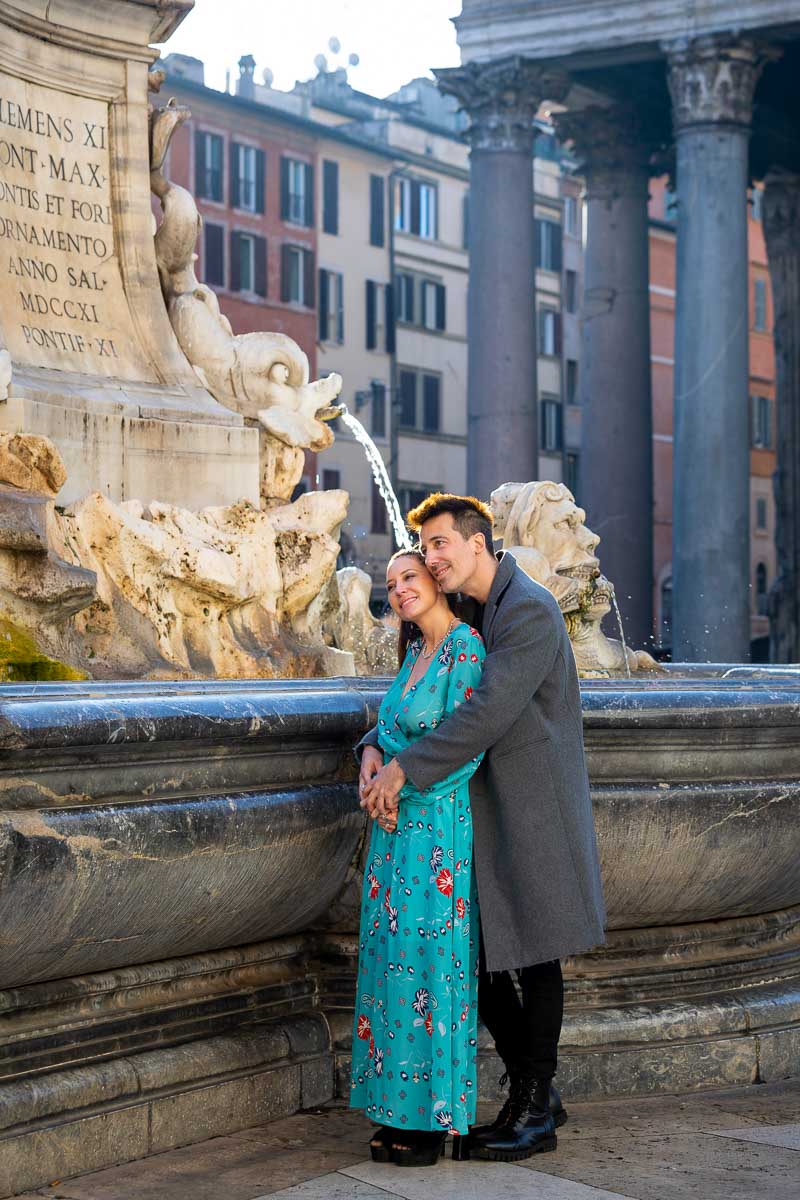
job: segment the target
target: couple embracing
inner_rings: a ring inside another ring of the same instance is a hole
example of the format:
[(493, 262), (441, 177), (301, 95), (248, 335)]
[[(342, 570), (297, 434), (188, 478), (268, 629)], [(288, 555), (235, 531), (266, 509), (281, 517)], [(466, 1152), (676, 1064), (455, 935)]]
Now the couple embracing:
[[(564, 1007), (560, 958), (587, 950), (603, 941), (604, 910), (583, 745), (580, 693), (571, 646), (559, 607), (549, 592), (526, 576), (509, 553), (495, 556), (489, 507), (470, 497), (434, 494), (407, 515), (410, 528), (419, 534), (419, 548), (396, 552), (386, 569), (389, 601), (400, 621), (398, 674), (381, 704), (377, 725), (361, 741), (360, 797), (373, 820), (363, 891), (350, 1101), (378, 1125), (369, 1146), (374, 1160), (409, 1166), (434, 1164), (443, 1150), (448, 1131), (459, 1135), (453, 1145), (474, 1156), (511, 1162), (557, 1146), (555, 1130), (567, 1117), (553, 1082)], [(505, 1066), (509, 1095), (493, 1123), (474, 1128), (477, 1094), (477, 1020), (479, 1013)]]

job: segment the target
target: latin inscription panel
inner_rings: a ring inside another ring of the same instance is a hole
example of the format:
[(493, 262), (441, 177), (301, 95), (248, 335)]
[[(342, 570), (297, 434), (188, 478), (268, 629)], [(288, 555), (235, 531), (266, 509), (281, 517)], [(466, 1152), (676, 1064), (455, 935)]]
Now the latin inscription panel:
[(102, 101), (79, 97), (24, 81), (0, 72), (0, 329), (4, 343), (16, 363), (135, 380), (153, 379), (133, 335), (131, 314), (122, 283), (111, 201), (111, 154), (107, 105)]

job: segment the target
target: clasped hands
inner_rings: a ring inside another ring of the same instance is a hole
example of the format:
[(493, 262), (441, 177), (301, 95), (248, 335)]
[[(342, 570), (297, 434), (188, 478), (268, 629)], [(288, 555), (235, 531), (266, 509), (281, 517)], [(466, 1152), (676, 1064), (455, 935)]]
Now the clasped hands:
[(361, 807), (366, 808), (371, 818), (377, 821), (388, 832), (395, 832), (397, 825), (399, 806), (399, 795), (407, 776), (395, 758), (383, 766), (383, 754), (374, 747), (368, 746), (363, 750), (359, 780), (359, 798)]

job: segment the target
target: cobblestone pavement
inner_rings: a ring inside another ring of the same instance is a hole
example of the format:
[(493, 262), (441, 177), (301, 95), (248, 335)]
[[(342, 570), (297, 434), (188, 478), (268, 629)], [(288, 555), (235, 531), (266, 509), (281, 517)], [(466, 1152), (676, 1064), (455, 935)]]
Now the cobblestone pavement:
[(260, 1200), (413, 1200), (593, 1200), (755, 1200), (798, 1200), (800, 1196), (800, 1080), (719, 1092), (572, 1104), (568, 1124), (559, 1132), (558, 1150), (515, 1165), (443, 1160), (435, 1168), (411, 1170), (371, 1163), (368, 1156), (369, 1123), (360, 1115), (337, 1106), (303, 1113), (286, 1119), (26, 1193), (24, 1200), (46, 1197), (56, 1200)]

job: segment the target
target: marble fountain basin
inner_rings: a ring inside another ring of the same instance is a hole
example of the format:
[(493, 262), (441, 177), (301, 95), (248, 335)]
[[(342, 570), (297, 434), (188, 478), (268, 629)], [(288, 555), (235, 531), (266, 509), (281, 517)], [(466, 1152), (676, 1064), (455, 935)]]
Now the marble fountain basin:
[[(296, 1070), (303, 1081), (271, 1114), (326, 1100), (346, 1087), (357, 944), (359, 873), (366, 824), (357, 804), (352, 746), (374, 719), (385, 680), (330, 679), (275, 682), (17, 684), (0, 688), (0, 1139), (8, 1150), (47, 1120), (77, 1131), (91, 1105), (113, 1115), (156, 1104), (205, 1088), (203, 1136), (253, 1122), (252, 1103), (234, 1113), (228, 1091), (215, 1109), (214, 1088)], [(608, 944), (567, 963), (567, 1007), (559, 1077), (571, 1097), (704, 1088), (800, 1073), (800, 671), (718, 667), (674, 668), (659, 676), (586, 682), (582, 688), (585, 736), (608, 911)], [(486, 1039), (478, 1062), (482, 1093), (493, 1096), (500, 1068)]]

